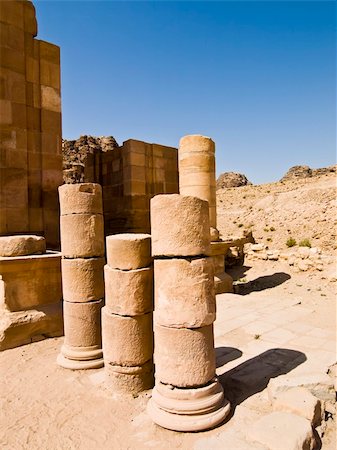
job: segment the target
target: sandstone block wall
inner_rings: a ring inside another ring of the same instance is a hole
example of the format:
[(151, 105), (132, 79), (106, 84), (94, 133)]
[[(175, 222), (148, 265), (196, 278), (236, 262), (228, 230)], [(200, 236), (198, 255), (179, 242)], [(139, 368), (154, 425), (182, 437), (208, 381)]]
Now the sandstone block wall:
[(0, 159), (0, 235), (28, 233), (45, 235), (48, 248), (57, 248), (59, 241), (59, 230), (57, 188), (62, 182), (61, 129), (60, 68), (60, 49), (55, 45), (36, 39), (37, 25), (34, 6), (30, 1), (11, 1), (1, 0), (0, 6)]
[(94, 151), (86, 155), (84, 166), (83, 182), (93, 182), (101, 184), (103, 191), (103, 201), (105, 228), (105, 235), (125, 232), (150, 233), (150, 199), (158, 194), (178, 193), (178, 162), (177, 149), (170, 147), (130, 139), (124, 142), (122, 146), (106, 151)]

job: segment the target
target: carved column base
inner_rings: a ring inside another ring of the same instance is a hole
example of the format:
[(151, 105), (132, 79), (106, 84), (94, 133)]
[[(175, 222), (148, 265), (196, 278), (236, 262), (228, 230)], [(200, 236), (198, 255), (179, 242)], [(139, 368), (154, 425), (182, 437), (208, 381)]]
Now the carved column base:
[(230, 412), (230, 404), (224, 397), (223, 389), (219, 382), (215, 379), (209, 385), (198, 388), (178, 388), (158, 382), (152, 392), (152, 397), (149, 402), (147, 409), (150, 416), (155, 423), (165, 428), (176, 431), (189, 432), (206, 430), (214, 427), (221, 423)]
[(57, 358), (57, 364), (64, 368), (75, 370), (93, 369), (100, 368), (104, 366), (103, 355), (102, 349), (97, 346), (85, 347), (73, 347), (65, 344), (61, 347), (61, 351)]

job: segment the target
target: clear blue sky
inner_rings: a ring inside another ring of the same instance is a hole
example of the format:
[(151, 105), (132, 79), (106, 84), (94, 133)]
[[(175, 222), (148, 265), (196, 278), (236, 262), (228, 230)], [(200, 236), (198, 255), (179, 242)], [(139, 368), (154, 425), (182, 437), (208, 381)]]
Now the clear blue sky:
[(304, 164), (316, 167), (334, 164), (336, 157), (336, 3), (321, 1), (238, 1), (234, 2), (112, 1), (35, 1), (39, 30), (38, 37), (61, 46), (63, 137), (71, 140), (83, 134), (114, 136), (120, 144), (129, 138), (176, 146), (184, 134), (203, 134), (214, 138), (217, 148), (217, 172), (234, 171), (244, 173), (253, 183), (262, 183), (279, 179), (291, 165)]

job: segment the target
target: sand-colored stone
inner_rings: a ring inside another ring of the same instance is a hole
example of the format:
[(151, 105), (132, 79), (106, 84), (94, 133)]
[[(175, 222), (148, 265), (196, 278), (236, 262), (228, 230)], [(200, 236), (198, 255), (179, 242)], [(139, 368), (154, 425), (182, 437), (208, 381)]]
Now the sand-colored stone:
[(134, 317), (122, 316), (110, 313), (106, 306), (102, 310), (102, 326), (103, 348), (104, 360), (108, 363), (115, 365), (130, 366), (140, 366), (144, 364), (152, 358), (153, 350), (152, 321), (152, 313), (150, 313)]
[(69, 259), (63, 258), (61, 262), (62, 270), (62, 287), (64, 300), (68, 302), (80, 302), (78, 303), (89, 302), (95, 300), (101, 300), (104, 296), (104, 270), (105, 258), (81, 258)]
[(46, 242), (44, 237), (32, 235), (15, 235), (11, 236), (0, 236), (0, 257), (12, 257), (29, 255), (36, 254), (42, 254), (46, 252)]
[(211, 257), (214, 265), (214, 273), (217, 274), (221, 274), (224, 272), (225, 268), (225, 260), (224, 255), (218, 255)]
[(103, 305), (103, 300), (84, 303), (76, 303), (64, 302), (64, 325), (65, 337), (64, 344), (73, 347), (82, 347), (101, 346), (101, 309)]
[(61, 254), (58, 252), (49, 252), (43, 255), (18, 256), (14, 257), (0, 257), (0, 303), (4, 305), (10, 311), (22, 311), (31, 309), (35, 307), (39, 308), (43, 305), (60, 303), (62, 298), (61, 279)]
[(147, 234), (127, 233), (108, 236), (106, 239), (106, 246), (107, 262), (108, 266), (114, 269), (128, 270), (132, 270), (147, 267), (152, 263), (151, 250), (151, 236)]
[(228, 401), (224, 399), (223, 388), (217, 380), (214, 380), (206, 386), (190, 389), (181, 389), (158, 382), (152, 392), (152, 397), (148, 403), (147, 410), (153, 421), (163, 427), (171, 430), (188, 432), (206, 430), (214, 427), (223, 421), (230, 411), (230, 405)]
[(156, 379), (164, 383), (179, 387), (199, 387), (209, 382), (215, 375), (215, 357), (213, 335), (213, 326), (209, 325), (201, 328), (191, 329), (178, 329), (155, 325), (155, 355)]
[(155, 279), (155, 320), (158, 325), (177, 328), (197, 328), (214, 323), (216, 310), (214, 283), (214, 268), (211, 258), (183, 258), (173, 259), (159, 259), (154, 261)]
[(104, 277), (106, 289), (105, 303), (110, 312), (116, 314), (126, 316), (135, 316), (147, 313), (153, 311), (153, 267), (141, 268), (143, 269), (128, 270), (112, 269), (107, 264), (104, 268)]
[(93, 257), (99, 257), (104, 256), (104, 231), (103, 216), (100, 214), (72, 214), (60, 217), (61, 245), (61, 249), (63, 257), (70, 258)]
[(216, 189), (215, 166), (215, 143), (208, 137), (197, 135), (189, 135), (181, 138), (178, 151), (179, 169), (179, 191), (181, 195), (190, 195), (195, 196), (207, 201), (209, 204), (209, 210), (210, 226), (217, 229), (216, 206)]
[[(215, 152), (215, 145), (212, 139), (208, 137), (200, 135), (186, 135), (180, 139), (179, 148), (181, 155), (188, 154), (193, 153), (191, 154), (201, 155), (205, 154), (209, 156), (213, 155)], [(200, 163), (199, 161), (195, 166), (199, 167)], [(209, 165), (211, 166), (213, 160), (210, 160)]]
[(64, 184), (58, 188), (60, 203), (60, 215), (77, 214), (103, 214), (102, 197), (102, 189), (100, 185), (96, 183), (80, 183), (78, 184)]
[(280, 393), (273, 401), (273, 407), (274, 411), (280, 411), (289, 412), (303, 417), (309, 420), (314, 428), (320, 425), (322, 418), (322, 407), (321, 402), (318, 398), (311, 394), (309, 390), (302, 387), (296, 387)]
[(210, 247), (210, 237), (209, 214), (207, 202), (195, 197), (188, 197), (175, 194), (170, 195), (158, 195), (151, 200), (152, 255), (157, 257), (164, 256), (190, 256), (205, 255), (209, 253)]
[[(58, 201), (56, 193), (58, 187), (62, 182), (61, 127), (60, 74), (59, 47), (33, 38), (37, 35), (37, 25), (34, 6), (30, 1), (2, 1), (0, 9), (1, 17), (1, 29), (0, 33), (1, 51), (0, 65), (1, 75), (1, 89), (0, 112), (1, 132), (0, 235), (20, 234), (38, 234), (45, 237), (48, 248), (59, 249)], [(58, 57), (49, 67), (45, 57), (52, 49)], [(41, 135), (52, 133), (55, 139), (46, 144)], [(47, 79), (58, 80), (58, 85), (52, 87), (45, 83)], [(46, 168), (46, 154), (48, 154), (48, 164), (54, 167)]]
[(57, 337), (63, 335), (63, 328), (62, 305), (61, 300), (56, 303), (52, 303), (47, 305), (39, 305), (37, 309), (30, 309), (21, 311), (13, 312), (6, 310), (1, 310), (0, 331), (0, 351), (20, 346), (49, 337)]
[(313, 450), (315, 447), (315, 440), (310, 422), (306, 419), (297, 415), (283, 412), (275, 412), (263, 417), (249, 428), (247, 432), (247, 437), (249, 440), (259, 442), (267, 448), (271, 450)]
[(219, 273), (214, 276), (214, 280), (215, 292), (216, 294), (229, 293), (233, 293), (234, 291), (233, 283), (233, 279), (228, 273), (224, 272), (219, 274)]
[(126, 394), (135, 394), (152, 388), (154, 384), (153, 364), (152, 360), (140, 366), (117, 366), (106, 363), (104, 368), (105, 374), (105, 383), (108, 389), (115, 393)]

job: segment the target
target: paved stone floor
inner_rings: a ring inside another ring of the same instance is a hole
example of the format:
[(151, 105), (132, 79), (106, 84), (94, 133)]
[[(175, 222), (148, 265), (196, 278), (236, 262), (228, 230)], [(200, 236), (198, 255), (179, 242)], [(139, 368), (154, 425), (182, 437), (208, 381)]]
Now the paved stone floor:
[[(177, 433), (162, 429), (152, 423), (145, 411), (150, 392), (142, 394), (137, 398), (119, 398), (104, 389), (102, 370), (82, 371), (68, 371), (57, 366), (55, 362), (63, 338), (50, 339), (0, 353), (0, 410), (2, 414), (0, 425), (0, 448), (13, 450), (28, 449), (39, 450), (90, 449), (143, 449), (246, 450), (250, 449), (267, 450), (263, 445), (247, 440), (246, 429), (259, 419), (272, 411), (269, 395), (272, 389), (277, 390), (289, 386), (304, 385), (320, 398), (331, 403), (334, 394), (332, 377), (327, 374), (329, 367), (336, 362), (336, 303), (332, 285), (315, 275), (310, 277), (299, 274), (284, 275), (286, 269), (269, 263), (265, 267), (247, 268), (245, 281), (235, 288), (238, 293), (217, 295), (217, 319), (215, 325), (215, 340), (217, 359), (217, 373), (233, 406), (231, 415), (226, 422), (216, 429), (201, 433)], [(330, 430), (323, 439), (323, 450), (334, 450), (336, 443), (333, 433), (334, 422), (330, 420)], [(259, 276), (263, 270), (264, 276)]]

